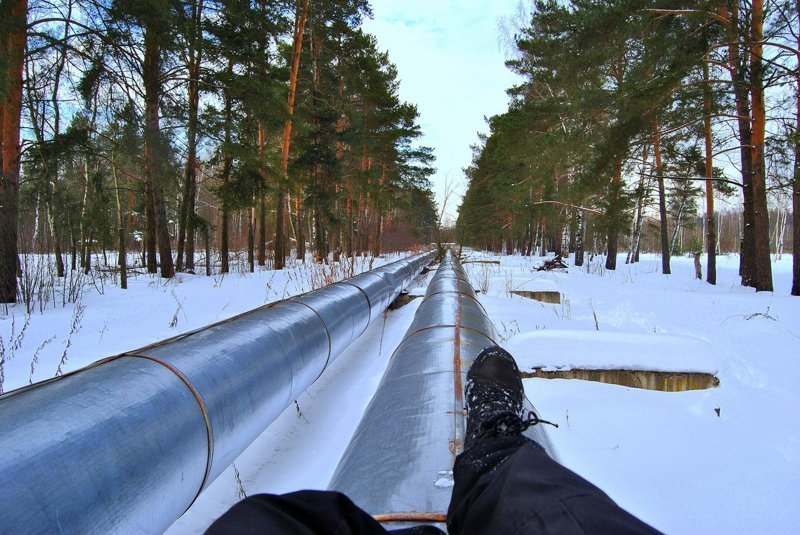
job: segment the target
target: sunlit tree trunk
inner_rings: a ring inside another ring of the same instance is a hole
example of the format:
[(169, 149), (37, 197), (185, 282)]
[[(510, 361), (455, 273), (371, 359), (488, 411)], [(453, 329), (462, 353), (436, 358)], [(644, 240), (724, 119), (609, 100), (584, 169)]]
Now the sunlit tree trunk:
[(23, 60), (26, 38), (27, 0), (10, 0), (3, 5), (9, 9), (4, 15), (7, 32), (3, 37), (3, 46), (6, 53), (5, 72), (1, 79), (4, 85), (0, 105), (0, 144), (2, 148), (0, 159), (0, 166), (2, 173), (0, 180), (0, 303), (16, 303), (18, 258), (17, 253), (18, 196), (20, 159), (20, 127), (22, 96), (22, 82)]
[(765, 135), (766, 117), (764, 88), (763, 45), (763, 27), (764, 19), (763, 0), (752, 0), (752, 11), (751, 51), (750, 56), (751, 73), (750, 88), (752, 100), (752, 136), (753, 168), (752, 183), (753, 221), (755, 226), (753, 234), (754, 244), (753, 248), (755, 273), (754, 286), (757, 291), (773, 291), (770, 255), (769, 220), (766, 189)]
[(287, 108), (288, 116), (285, 122), (282, 142), (281, 173), (282, 182), (279, 187), (276, 206), (276, 231), (274, 243), (274, 269), (281, 269), (285, 266), (286, 236), (284, 221), (285, 215), (288, 181), (288, 166), (292, 128), (292, 118), (295, 106), (297, 79), (299, 70), (299, 63), (301, 55), (304, 31), (308, 13), (309, 0), (296, 0), (295, 19), (293, 35), (293, 39)]

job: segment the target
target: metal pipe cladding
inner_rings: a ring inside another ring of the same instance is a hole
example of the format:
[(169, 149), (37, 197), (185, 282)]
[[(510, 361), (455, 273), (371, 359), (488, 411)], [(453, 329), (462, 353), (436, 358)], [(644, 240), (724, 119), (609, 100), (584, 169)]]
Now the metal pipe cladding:
[(249, 311), (234, 318), (133, 351), (105, 359), (80, 370), (0, 396), (0, 533), (37, 532), (105, 533), (161, 532), (177, 519), (206, 487), (295, 399), (317, 379), (331, 362), (374, 321), (435, 255), (432, 251), (403, 259), (321, 289)]

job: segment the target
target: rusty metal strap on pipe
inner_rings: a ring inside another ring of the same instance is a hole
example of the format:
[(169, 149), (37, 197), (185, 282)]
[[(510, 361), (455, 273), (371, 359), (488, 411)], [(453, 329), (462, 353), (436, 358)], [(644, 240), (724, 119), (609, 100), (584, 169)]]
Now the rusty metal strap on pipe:
[(323, 374), (329, 363), (332, 352), (332, 341), (330, 331), (327, 324), (324, 319), (319, 313), (319, 312), (309, 305), (303, 302), (295, 300), (295, 298), (290, 298), (289, 301), (302, 305), (306, 307), (312, 311), (320, 320), (325, 330), (327, 336), (328, 344), (329, 349), (328, 354), (326, 361), (319, 374), (315, 379), (314, 382)]
[(199, 496), (208, 480), (212, 464), (214, 447), (212, 427), (209, 414), (205, 404), (200, 394), (183, 373), (174, 366), (163, 360), (155, 357), (137, 353), (125, 353), (114, 356), (98, 361), (91, 366), (92, 367), (108, 362), (126, 357), (145, 359), (161, 365), (169, 370), (181, 380), (191, 392), (195, 399), (205, 422), (208, 445), (206, 466), (203, 478), (196, 494), (189, 505), (186, 510), (190, 508)]
[[(339, 284), (346, 284), (351, 286), (359, 290), (363, 295), (367, 302), (369, 315), (367, 316), (371, 318), (372, 314), (371, 309), (372, 311), (372, 305), (368, 295), (362, 288), (348, 281), (344, 281)], [(368, 322), (361, 334), (363, 334), (369, 326), (369, 322)]]
[[(463, 383), (461, 375), (461, 345), (462, 295), (459, 289), (458, 294), (453, 358), (454, 370), (454, 406), (453, 447), (454, 461), (457, 455), (463, 451), (463, 443), (465, 434), (464, 429), (463, 405), (464, 394)], [(461, 410), (462, 416), (456, 413)]]
[[(418, 329), (411, 333), (408, 333), (403, 339), (398, 347), (399, 348), (405, 341), (418, 334), (429, 330), (441, 328), (447, 328), (456, 329), (458, 325), (452, 324), (443, 324), (441, 325), (434, 325), (425, 327)], [(497, 342), (485, 333), (473, 328), (461, 325), (459, 328), (462, 330), (467, 330), (475, 333), (487, 339), (494, 345), (498, 345)]]
[(381, 514), (373, 515), (373, 517), (377, 522), (382, 523), (409, 522), (417, 522), (422, 523), (426, 522), (433, 523), (446, 523), (446, 514), (430, 513), (389, 513), (387, 514)]
[(451, 294), (457, 294), (461, 296), (469, 298), (476, 302), (481, 308), (484, 313), (487, 313), (484, 307), (476, 297), (467, 294), (463, 294), (463, 293), (457, 290), (444, 290), (442, 291), (434, 292), (425, 296), (430, 297), (438, 295)]

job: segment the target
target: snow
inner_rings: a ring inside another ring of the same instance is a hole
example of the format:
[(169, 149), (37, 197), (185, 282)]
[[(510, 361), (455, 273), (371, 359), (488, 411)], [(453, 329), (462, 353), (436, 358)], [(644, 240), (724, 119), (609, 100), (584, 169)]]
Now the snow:
[[(692, 258), (672, 258), (672, 276), (660, 274), (660, 258), (648, 255), (638, 265), (626, 266), (621, 255), (616, 273), (603, 269), (603, 257), (582, 268), (571, 267), (568, 273), (534, 271), (542, 259), (501, 256), (501, 266), (467, 263), (473, 285), (488, 284), (480, 299), (498, 328), (502, 345), (519, 359), (521, 367), (627, 369), (716, 372), (721, 386), (708, 390), (668, 393), (574, 380), (525, 379), (526, 393), (544, 418), (560, 424), (559, 429), (546, 429), (562, 463), (601, 487), (619, 504), (666, 533), (796, 533), (800, 527), (800, 439), (797, 423), (800, 395), (796, 386), (800, 365), (800, 298), (790, 296), (791, 258), (773, 262), (775, 293), (758, 293), (738, 285), (738, 256), (718, 257), (718, 285), (714, 287), (695, 279)], [(517, 289), (561, 291), (562, 305), (544, 304), (509, 293)]]
[(516, 335), (507, 342), (506, 349), (514, 355), (521, 370), (540, 368), (545, 370), (598, 369), (699, 372), (716, 374), (719, 367), (712, 345), (705, 340), (691, 336), (655, 333), (649, 334), (576, 330), (542, 330)]
[[(537, 272), (541, 258), (470, 253), (467, 260), (500, 260), (500, 265), (465, 262), (464, 266), (498, 332), (499, 342), (518, 358), (522, 369), (617, 368), (668, 371), (702, 371), (717, 374), (721, 386), (707, 390), (667, 393), (575, 380), (524, 379), (526, 393), (543, 417), (560, 425), (546, 430), (563, 463), (602, 488), (621, 505), (659, 529), (671, 533), (718, 532), (796, 533), (800, 522), (800, 435), (796, 414), (800, 404), (800, 391), (796, 386), (800, 363), (800, 298), (790, 297), (791, 258), (773, 261), (775, 293), (756, 292), (738, 285), (738, 256), (719, 256), (717, 287), (694, 279), (693, 258), (673, 258), (673, 276), (660, 274), (660, 257), (644, 255), (641, 263), (627, 266), (621, 254), (616, 272), (603, 269), (603, 257), (567, 272)], [(33, 380), (52, 377), (67, 347), (66, 372), (102, 357), (139, 347), (340, 278), (344, 274), (297, 267), (287, 271), (209, 277), (181, 275), (171, 282), (144, 275), (131, 280), (128, 292), (106, 284), (102, 294), (88, 287), (79, 302), (83, 314), (76, 323), (76, 303), (32, 315), (21, 339), (26, 314), (18, 306), (0, 313), (0, 331), (6, 354), (4, 390), (28, 384), (33, 355), (46, 340), (55, 337), (38, 352)], [(171, 534), (200, 533), (244, 493), (280, 493), (306, 488), (324, 490), (419, 303), (418, 299), (374, 322), (356, 342), (225, 471), (169, 530)], [(510, 293), (517, 290), (560, 291), (561, 304), (545, 304)], [(442, 474), (437, 484), (449, 485), (451, 474)], [(424, 293), (424, 285), (409, 289), (412, 295)]]

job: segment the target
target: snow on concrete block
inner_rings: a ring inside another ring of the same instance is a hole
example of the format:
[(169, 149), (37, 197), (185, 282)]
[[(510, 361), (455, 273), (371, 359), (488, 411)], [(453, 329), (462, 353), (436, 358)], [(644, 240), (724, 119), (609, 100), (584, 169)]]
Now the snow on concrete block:
[(603, 370), (640, 370), (686, 372), (702, 372), (716, 375), (719, 367), (714, 348), (705, 340), (692, 336), (655, 333), (635, 333), (569, 330), (543, 330), (518, 334), (506, 343), (505, 347), (516, 359), (521, 370), (528, 371), (539, 368), (545, 371), (552, 370), (586, 369)]

